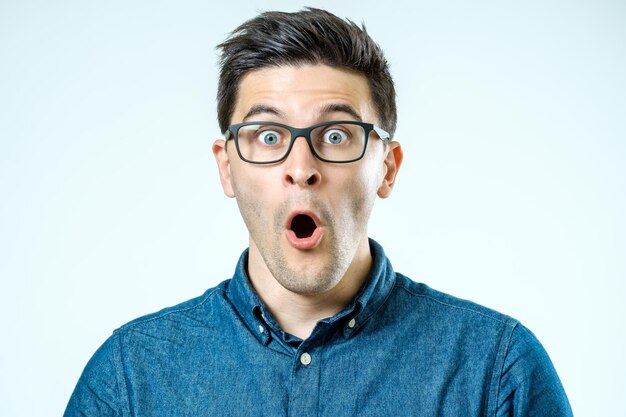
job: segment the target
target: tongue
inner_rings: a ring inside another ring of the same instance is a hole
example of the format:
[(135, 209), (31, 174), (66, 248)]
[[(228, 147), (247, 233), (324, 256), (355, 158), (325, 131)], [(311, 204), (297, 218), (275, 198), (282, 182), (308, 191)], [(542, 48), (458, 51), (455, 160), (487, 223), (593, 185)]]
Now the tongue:
[(298, 215), (293, 218), (291, 225), (291, 230), (293, 230), (297, 238), (306, 238), (311, 236), (317, 227), (315, 223), (312, 218), (307, 215)]

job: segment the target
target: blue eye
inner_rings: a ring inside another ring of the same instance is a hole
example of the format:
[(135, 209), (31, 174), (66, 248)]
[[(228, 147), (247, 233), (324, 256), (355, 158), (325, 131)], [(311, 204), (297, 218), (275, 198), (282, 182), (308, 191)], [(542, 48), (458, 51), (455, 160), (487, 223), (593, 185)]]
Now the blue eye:
[(275, 145), (280, 142), (281, 138), (279, 133), (275, 131), (269, 130), (265, 131), (264, 131), (259, 134), (259, 139), (266, 145)]
[(344, 141), (348, 139), (348, 137), (347, 133), (341, 130), (336, 129), (333, 129), (326, 131), (323, 136), (323, 140), (328, 143), (333, 144), (340, 144), (344, 142)]

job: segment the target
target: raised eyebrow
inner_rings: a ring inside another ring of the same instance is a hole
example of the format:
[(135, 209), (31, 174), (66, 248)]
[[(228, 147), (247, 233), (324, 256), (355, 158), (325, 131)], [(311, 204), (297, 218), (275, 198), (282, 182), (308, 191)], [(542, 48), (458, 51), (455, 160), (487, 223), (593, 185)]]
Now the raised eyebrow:
[(330, 113), (342, 112), (348, 114), (357, 120), (356, 121), (362, 122), (362, 119), (359, 113), (351, 106), (347, 104), (337, 103), (331, 103), (324, 106), (319, 110), (318, 114), (320, 118)]
[(246, 114), (243, 119), (244, 122), (248, 120), (254, 116), (261, 114), (271, 114), (283, 119), (285, 118), (285, 113), (276, 107), (262, 104), (257, 104), (252, 106)]

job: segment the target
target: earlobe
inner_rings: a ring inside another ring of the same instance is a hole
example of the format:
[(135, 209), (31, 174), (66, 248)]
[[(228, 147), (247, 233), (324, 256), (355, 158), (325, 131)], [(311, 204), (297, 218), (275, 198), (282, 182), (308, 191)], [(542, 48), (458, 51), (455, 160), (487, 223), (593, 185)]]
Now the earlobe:
[(389, 197), (395, 184), (396, 177), (403, 160), (403, 152), (400, 143), (395, 141), (389, 142), (386, 156), (384, 160), (385, 172), (381, 183), (376, 194), (381, 198), (385, 198)]
[(231, 198), (236, 197), (232, 185), (232, 180), (230, 168), (230, 162), (226, 147), (226, 142), (222, 139), (218, 139), (213, 143), (212, 149), (217, 165), (220, 177), (220, 181), (225, 195)]

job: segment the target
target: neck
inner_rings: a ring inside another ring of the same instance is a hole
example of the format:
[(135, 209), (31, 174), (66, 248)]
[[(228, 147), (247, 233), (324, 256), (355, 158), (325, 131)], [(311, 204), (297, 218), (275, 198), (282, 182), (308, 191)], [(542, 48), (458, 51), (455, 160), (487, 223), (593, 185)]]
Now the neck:
[(284, 287), (276, 280), (267, 267), (254, 243), (251, 240), (248, 262), (248, 273), (253, 286), (283, 331), (298, 337), (304, 340), (309, 337), (318, 321), (335, 315), (344, 309), (354, 298), (362, 286), (371, 268), (372, 260), (369, 248), (369, 243), (366, 238), (363, 243), (359, 245), (351, 263), (341, 280), (336, 286), (325, 292), (313, 294), (301, 294), (290, 291)]

